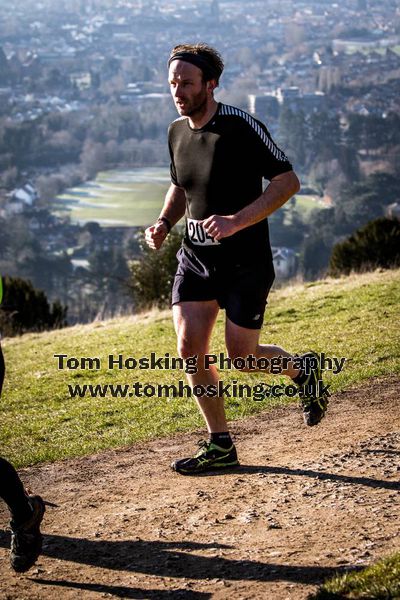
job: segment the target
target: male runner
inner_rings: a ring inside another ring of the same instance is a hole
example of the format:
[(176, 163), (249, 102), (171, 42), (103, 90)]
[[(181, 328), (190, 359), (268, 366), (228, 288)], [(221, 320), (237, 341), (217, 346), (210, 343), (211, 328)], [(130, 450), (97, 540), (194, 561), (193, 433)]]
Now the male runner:
[[(18, 572), (27, 571), (36, 561), (41, 551), (42, 545), (42, 536), (40, 532), (40, 526), (45, 510), (44, 502), (40, 496), (27, 494), (15, 469), (8, 461), (0, 457), (0, 496), (8, 506), (11, 516), (10, 524), (12, 533), (11, 543), (10, 562), (13, 569)], [(4, 359), (0, 343), (0, 397), (5, 373)], [(3, 290), (1, 276), (0, 279), (0, 305), (2, 300)]]
[[(267, 297), (275, 276), (270, 245), (267, 218), (299, 190), (299, 181), (285, 155), (274, 143), (264, 125), (242, 110), (216, 102), (213, 96), (224, 66), (219, 52), (204, 44), (184, 44), (173, 48), (168, 62), (170, 90), (180, 117), (169, 127), (169, 147), (171, 159), (171, 182), (159, 220), (145, 231), (146, 243), (153, 249), (159, 249), (172, 228), (186, 212), (186, 234), (177, 256), (179, 261), (172, 292), (173, 318), (178, 340), (178, 353), (184, 359), (194, 355), (198, 357), (198, 372), (188, 376), (189, 384), (206, 386), (218, 384), (218, 376), (215, 368), (204, 369), (204, 355), (209, 353), (209, 340), (220, 307), (226, 310), (225, 342), (230, 357), (287, 357), (289, 365), (281, 371), (298, 385), (306, 423), (311, 426), (319, 423), (326, 411), (328, 400), (326, 393), (320, 394), (321, 369), (319, 365), (310, 372), (294, 368), (289, 353), (277, 346), (258, 344)], [(194, 456), (175, 461), (171, 467), (180, 474), (194, 474), (212, 469), (238, 465), (237, 453), (228, 430), (223, 399), (200, 396), (197, 401), (207, 425), (210, 439), (200, 443), (200, 448)], [(271, 181), (263, 193), (262, 184), (263, 177)], [(312, 397), (306, 397), (305, 389), (313, 392)], [(317, 356), (309, 353), (308, 358)]]

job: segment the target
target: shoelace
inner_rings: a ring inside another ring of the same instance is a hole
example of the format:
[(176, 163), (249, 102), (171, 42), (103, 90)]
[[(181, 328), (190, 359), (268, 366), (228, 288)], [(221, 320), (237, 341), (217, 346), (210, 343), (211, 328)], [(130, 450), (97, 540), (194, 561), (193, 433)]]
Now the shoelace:
[(199, 448), (199, 449), (196, 454), (195, 457), (196, 458), (202, 455), (208, 448), (210, 444), (210, 442), (206, 440), (202, 439), (200, 440), (198, 440), (197, 444)]

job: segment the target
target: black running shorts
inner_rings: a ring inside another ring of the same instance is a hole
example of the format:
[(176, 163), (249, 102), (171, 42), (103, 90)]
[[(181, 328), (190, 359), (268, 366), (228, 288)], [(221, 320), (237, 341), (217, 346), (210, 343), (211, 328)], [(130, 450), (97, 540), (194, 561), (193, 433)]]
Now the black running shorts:
[(221, 308), (226, 310), (227, 317), (235, 324), (242, 327), (252, 329), (261, 329), (268, 295), (275, 277), (273, 265), (270, 261), (239, 262), (232, 259), (229, 264), (226, 260), (213, 261), (212, 265), (201, 259), (189, 248), (182, 246), (177, 254), (178, 266), (173, 285), (172, 294), (172, 305), (187, 301), (199, 301), (216, 300)]

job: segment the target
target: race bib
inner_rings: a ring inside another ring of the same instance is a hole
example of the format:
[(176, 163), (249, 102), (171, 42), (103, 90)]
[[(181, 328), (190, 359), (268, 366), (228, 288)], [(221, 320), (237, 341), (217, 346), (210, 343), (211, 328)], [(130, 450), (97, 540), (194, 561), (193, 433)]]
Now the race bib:
[(210, 235), (207, 232), (204, 228), (201, 220), (197, 220), (189, 218), (187, 218), (187, 231), (190, 242), (195, 245), (201, 246), (205, 246), (220, 245), (220, 242), (216, 240)]

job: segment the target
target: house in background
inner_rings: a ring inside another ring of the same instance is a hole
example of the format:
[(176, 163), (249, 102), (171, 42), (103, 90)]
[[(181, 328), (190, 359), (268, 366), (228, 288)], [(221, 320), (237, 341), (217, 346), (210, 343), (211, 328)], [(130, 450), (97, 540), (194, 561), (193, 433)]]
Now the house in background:
[(285, 247), (272, 247), (272, 252), (275, 271), (278, 278), (285, 279), (292, 277), (296, 274), (297, 268), (297, 259), (295, 251), (289, 248)]
[(11, 216), (17, 214), (21, 214), (28, 207), (32, 207), (39, 198), (38, 192), (31, 183), (27, 183), (21, 187), (14, 190), (8, 194), (8, 200), (5, 206), (4, 211), (5, 216)]
[(385, 216), (388, 218), (400, 220), (400, 202), (394, 202), (386, 207), (385, 212)]

